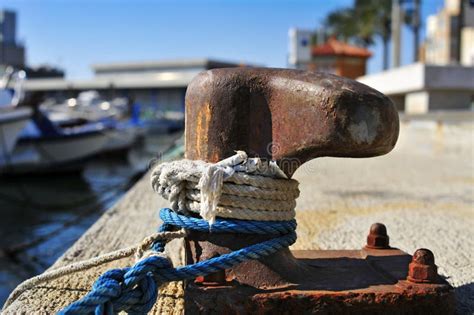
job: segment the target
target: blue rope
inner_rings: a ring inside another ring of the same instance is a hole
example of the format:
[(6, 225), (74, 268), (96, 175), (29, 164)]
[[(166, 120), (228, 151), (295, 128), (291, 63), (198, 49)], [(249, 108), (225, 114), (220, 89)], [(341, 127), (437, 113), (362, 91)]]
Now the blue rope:
[[(199, 276), (204, 276), (225, 269), (231, 268), (245, 261), (259, 259), (272, 254), (296, 242), (296, 221), (255, 221), (218, 219), (211, 227), (205, 220), (184, 216), (176, 213), (169, 209), (165, 208), (160, 210), (160, 217), (163, 223), (159, 230), (160, 232), (169, 231), (175, 228), (183, 228), (197, 231), (215, 233), (232, 233), (265, 234), (275, 235), (275, 238), (240, 249), (236, 251), (190, 265), (174, 268), (166, 257), (158, 256), (151, 256), (141, 260), (131, 267), (127, 268), (109, 270), (99, 277), (94, 284), (92, 289), (86, 296), (63, 309), (59, 314), (115, 314), (121, 311), (125, 311), (131, 314), (144, 314), (149, 312), (155, 303), (158, 296), (158, 289), (161, 284), (172, 281), (193, 279)], [(152, 245), (153, 250), (160, 252), (164, 250), (165, 242), (159, 241)]]

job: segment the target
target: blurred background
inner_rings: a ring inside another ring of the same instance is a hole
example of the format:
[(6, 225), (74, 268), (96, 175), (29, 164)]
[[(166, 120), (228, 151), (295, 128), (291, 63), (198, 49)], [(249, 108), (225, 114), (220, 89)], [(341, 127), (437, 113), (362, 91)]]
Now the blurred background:
[(0, 302), (4, 301), (11, 290), (21, 281), (45, 270), (70, 246), (147, 171), (150, 159), (173, 159), (183, 155), (184, 102), (186, 87), (196, 74), (209, 69), (225, 67), (269, 67), (292, 68), (331, 73), (360, 81), (388, 95), (398, 107), (402, 121), (401, 150), (420, 153), (423, 158), (437, 156), (427, 164), (429, 172), (442, 165), (446, 170), (464, 174), (464, 205), (472, 219), (474, 90), (474, 0), (429, 0), (239, 1), (117, 1), (1, 0), (0, 10)]

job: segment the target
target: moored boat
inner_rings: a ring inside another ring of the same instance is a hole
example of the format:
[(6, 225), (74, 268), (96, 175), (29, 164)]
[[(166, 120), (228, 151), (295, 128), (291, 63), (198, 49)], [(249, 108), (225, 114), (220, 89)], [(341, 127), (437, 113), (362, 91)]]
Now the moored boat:
[(137, 142), (138, 138), (144, 136), (144, 129), (132, 121), (129, 120), (123, 121), (112, 119), (108, 119), (100, 121), (110, 128), (106, 132), (107, 137), (107, 141), (102, 151), (106, 153), (122, 151), (126, 151), (129, 149)]
[(105, 153), (111, 152), (126, 151), (136, 142), (139, 136), (143, 134), (143, 129), (136, 117), (128, 118), (128, 99), (119, 97), (109, 100), (103, 99), (97, 91), (87, 91), (79, 93), (78, 98), (71, 98), (61, 103), (56, 103), (53, 99), (42, 104), (41, 108), (47, 115), (50, 120), (60, 126), (74, 124), (78, 122), (87, 123), (95, 123), (100, 122), (108, 129), (104, 131), (108, 139), (101, 151)]
[(0, 156), (4, 157), (12, 153), (13, 149), (15, 146), (19, 137), (20, 133), (30, 118), (31, 114), (31, 110), (28, 108), (0, 107)]
[[(31, 109), (26, 107), (17, 107), (23, 96), (22, 87), (24, 76), (24, 72), (14, 72), (12, 68), (8, 68), (2, 79), (0, 90), (0, 159), (8, 156), (12, 151), (19, 137), (20, 133), (30, 118), (32, 113)], [(15, 80), (15, 89), (12, 90), (8, 88), (9, 85), (12, 80)]]
[(71, 124), (67, 126), (59, 126), (50, 121), (47, 117), (38, 107), (34, 112), (31, 119), (21, 133), (18, 141), (11, 153), (5, 156), (0, 158), (0, 169), (1, 173), (16, 174), (20, 173), (41, 172), (53, 172), (73, 169), (76, 170), (81, 168), (85, 159), (99, 153), (103, 148), (107, 141), (107, 132), (109, 128), (101, 123), (83, 123)]

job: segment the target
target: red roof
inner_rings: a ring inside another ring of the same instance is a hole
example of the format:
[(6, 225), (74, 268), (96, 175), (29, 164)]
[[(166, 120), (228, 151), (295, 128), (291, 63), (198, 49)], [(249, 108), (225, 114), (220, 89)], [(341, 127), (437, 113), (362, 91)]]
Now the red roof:
[(347, 43), (339, 41), (334, 38), (330, 38), (324, 44), (312, 47), (312, 56), (326, 56), (330, 55), (358, 57), (365, 58), (369, 58), (372, 54), (370, 51), (364, 48), (347, 44)]

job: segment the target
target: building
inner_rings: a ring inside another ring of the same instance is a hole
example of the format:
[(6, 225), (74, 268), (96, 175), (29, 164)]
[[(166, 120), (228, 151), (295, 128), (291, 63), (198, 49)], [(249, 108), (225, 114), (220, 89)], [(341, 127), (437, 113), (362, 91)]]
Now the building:
[(367, 59), (372, 55), (369, 50), (343, 42), (339, 41), (334, 37), (331, 37), (325, 41), (318, 44), (312, 40), (316, 37), (322, 38), (322, 36), (317, 36), (313, 31), (294, 29), (290, 29), (289, 34), (289, 52), (288, 63), (293, 67), (299, 69), (304, 69), (331, 73), (353, 79), (365, 75)]
[(474, 67), (469, 67), (458, 65), (440, 66), (442, 65), (430, 65), (422, 63), (416, 63), (409, 65), (400, 67), (358, 78), (359, 81), (378, 90), (391, 98), (397, 106), (399, 110), (412, 114), (421, 114), (429, 111), (446, 110), (468, 110), (473, 108), (474, 102)]
[(40, 78), (63, 78), (65, 74), (63, 70), (59, 68), (49, 65), (46, 64), (35, 67), (25, 66), (24, 69), (26, 73), (27, 78), (31, 79)]
[(313, 46), (311, 52), (311, 61), (308, 66), (308, 69), (324, 72), (332, 73), (341, 76), (353, 79), (365, 75), (367, 59), (371, 57), (371, 52), (364, 48), (355, 46), (339, 41), (333, 37), (331, 37), (324, 44)]
[(445, 5), (443, 9), (438, 12), (438, 14), (429, 16), (427, 20), (426, 37), (424, 45), (423, 61), (428, 64), (443, 65), (461, 64), (467, 66), (474, 66), (474, 2), (470, 1), (454, 0), (445, 0)]
[(358, 80), (380, 91), (390, 97), (401, 111), (411, 114), (422, 114), (430, 111), (451, 110), (474, 110), (474, 1), (450, 0), (445, 0), (445, 7), (436, 14), (427, 19), (426, 39), (421, 50), (421, 62), (388, 70), (383, 72), (360, 77)]
[(312, 39), (314, 32), (310, 30), (306, 30), (291, 28), (288, 33), (289, 39), (289, 47), (288, 64), (293, 67), (299, 69), (304, 69), (311, 60), (311, 55)]
[(21, 44), (17, 42), (16, 35), (16, 13), (12, 11), (6, 10), (0, 10), (0, 67), (12, 66), (18, 68), (23, 68), (25, 64), (25, 48)]
[(463, 27), (461, 29), (461, 40), (460, 63), (463, 65), (469, 66), (474, 66), (474, 1), (464, 1), (462, 9), (462, 23)]
[(70, 80), (61, 78), (49, 79), (30, 79), (25, 82), (25, 89), (27, 93), (37, 92), (41, 93), (46, 97), (51, 97), (60, 100), (77, 96), (78, 92), (89, 90), (97, 90), (104, 98), (117, 97), (128, 97), (132, 99), (143, 107), (161, 111), (182, 111), (184, 107), (184, 100), (186, 87), (199, 72), (215, 68), (244, 66), (240, 64), (207, 59), (182, 59), (176, 60), (118, 63), (96, 64), (92, 66), (94, 77), (86, 80)]

